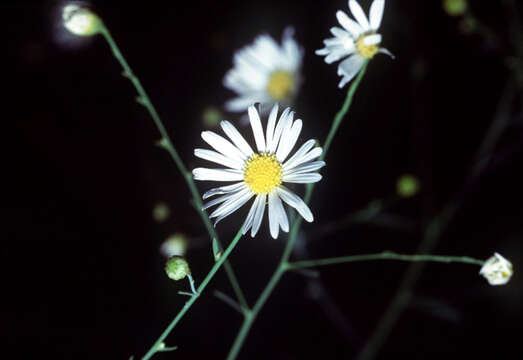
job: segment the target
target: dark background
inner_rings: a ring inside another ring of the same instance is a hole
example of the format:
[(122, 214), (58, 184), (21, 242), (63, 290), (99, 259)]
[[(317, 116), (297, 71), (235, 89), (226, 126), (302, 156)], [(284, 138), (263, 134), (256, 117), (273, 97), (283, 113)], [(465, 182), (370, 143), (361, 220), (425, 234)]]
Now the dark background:
[[(159, 245), (170, 233), (183, 231), (192, 239), (188, 257), (196, 282), (201, 281), (212, 264), (211, 247), (200, 219), (189, 204), (190, 194), (168, 154), (153, 144), (160, 138), (147, 112), (133, 100), (136, 95), (102, 38), (77, 39), (61, 31), (59, 3), (6, 1), (1, 4), (4, 42), (3, 102), (3, 197), (2, 296), (5, 302), (1, 317), (2, 359), (128, 359), (130, 355), (142, 356), (187, 299), (175, 293), (188, 287), (186, 282), (173, 282), (165, 277)], [(398, 57), (377, 56), (371, 63), (349, 113), (335, 139), (311, 203), (316, 222), (303, 226), (310, 258), (388, 251), (413, 253), (421, 239), (423, 227), (458, 192), (461, 206), (434, 253), (488, 258), (496, 250), (513, 262), (516, 274), (508, 285), (494, 288), (478, 275), (479, 267), (459, 264), (428, 264), (416, 288), (414, 300), (400, 318), (378, 358), (389, 359), (396, 354), (408, 359), (519, 357), (521, 353), (521, 277), (523, 121), (520, 83), (510, 59), (516, 56), (509, 20), (522, 14), (506, 11), (501, 2), (471, 1), (473, 13), (489, 32), (463, 34), (460, 18), (451, 18), (442, 10), (440, 1), (387, 1), (382, 27), (383, 45)], [(192, 156), (193, 147), (201, 147), (202, 114), (210, 105), (218, 108), (235, 94), (223, 88), (221, 80), (232, 64), (233, 52), (266, 31), (279, 40), (285, 26), (292, 24), (305, 51), (303, 74), (306, 78), (294, 108), (304, 122), (303, 139), (325, 139), (332, 118), (343, 102), (346, 91), (337, 89), (336, 65), (327, 65), (315, 53), (336, 23), (335, 10), (348, 10), (345, 1), (264, 1), (118, 2), (95, 1), (93, 5), (109, 27), (126, 58), (148, 92), (184, 161), (191, 168), (204, 164)], [(321, 278), (329, 300), (318, 302), (312, 297), (307, 278), (296, 274), (287, 274), (264, 307), (240, 354), (240, 359), (351, 359), (362, 348), (390, 301), (408, 264), (392, 262), (367, 262), (321, 268)], [(175, 353), (156, 354), (156, 358), (224, 358), (240, 325), (241, 316), (211, 295), (214, 288), (233, 294), (222, 271), (168, 339), (167, 344), (180, 346)], [(243, 239), (230, 257), (250, 303), (254, 302), (278, 262), (286, 237), (271, 240), (265, 220), (260, 235)], [(401, 218), (402, 228), (361, 223), (321, 237), (316, 234), (328, 224), (368, 205), (371, 200), (394, 198), (396, 178), (405, 173), (418, 175), (423, 190), (415, 198), (396, 200), (385, 212)], [(501, 108), (508, 121), (485, 169), (471, 181), (465, 181), (477, 150), (496, 114), (508, 82), (514, 87), (512, 102)], [(232, 238), (247, 212), (243, 209), (216, 228), (224, 241)], [(172, 211), (169, 220), (158, 225), (150, 215), (157, 202), (166, 202)], [(224, 114), (226, 119), (237, 121), (238, 114)], [(201, 192), (213, 185), (200, 183)], [(360, 1), (366, 10), (371, 1)]]

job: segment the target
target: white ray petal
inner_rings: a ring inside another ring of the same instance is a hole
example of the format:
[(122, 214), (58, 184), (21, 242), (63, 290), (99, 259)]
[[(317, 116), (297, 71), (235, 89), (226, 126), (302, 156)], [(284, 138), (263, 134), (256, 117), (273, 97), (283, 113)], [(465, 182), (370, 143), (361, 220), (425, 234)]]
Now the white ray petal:
[(257, 96), (252, 94), (247, 94), (227, 101), (224, 106), (227, 111), (235, 112), (242, 111), (243, 111), (253, 104), (257, 101), (263, 101), (265, 100), (259, 97), (261, 96)]
[(374, 0), (370, 8), (369, 18), (370, 22), (370, 27), (374, 30), (378, 30), (381, 24), (382, 19), (384, 10), (385, 0)]
[(294, 147), (301, 131), (302, 127), (302, 121), (299, 119), (293, 123), (292, 127), (288, 133), (284, 138), (282, 135), (282, 140), (276, 154), (277, 159), (282, 163), (287, 157)]
[(199, 168), (195, 168), (192, 172), (195, 180), (220, 181), (243, 181), (243, 172), (233, 169), (219, 169)]
[(355, 76), (361, 69), (366, 58), (358, 54), (354, 54), (339, 64), (337, 74), (343, 77), (338, 86), (341, 88), (354, 78)]
[(309, 162), (299, 166), (293, 168), (289, 170), (283, 170), (283, 176), (287, 175), (296, 174), (306, 173), (318, 170), (326, 165), (327, 164), (323, 161), (312, 161), (314, 162)]
[(226, 193), (228, 194), (221, 196), (206, 203), (202, 206), (202, 210), (205, 210), (213, 206), (224, 202), (230, 199), (236, 195), (239, 191), (239, 190), (235, 192)]
[(352, 36), (352, 37), (356, 39), (364, 32), (361, 26), (353, 20), (349, 18), (347, 14), (340, 10), (336, 12), (336, 16), (339, 22)]
[(345, 48), (341, 46), (337, 46), (337, 47), (332, 49), (325, 58), (324, 61), (328, 64), (332, 64), (332, 63), (337, 61), (346, 56), (351, 55), (354, 51), (354, 49), (350, 50), (346, 49)]
[(254, 216), (253, 223), (251, 231), (251, 237), (254, 237), (258, 231), (262, 222), (266, 204), (266, 194), (259, 194), (255, 200), (259, 202), (256, 205), (256, 211)]
[(278, 193), (282, 200), (290, 206), (296, 209), (298, 212), (306, 221), (311, 222), (314, 220), (313, 216), (309, 208), (305, 202), (301, 198), (281, 185), (278, 189)]
[(209, 190), (205, 193), (203, 194), (202, 199), (205, 200), (213, 196), (235, 192), (246, 186), (243, 181), (235, 184), (219, 187), (214, 188)]
[(291, 169), (294, 165), (295, 161), (300, 159), (315, 145), (316, 141), (317, 140), (311, 139), (310, 139), (302, 145), (294, 155), (283, 164), (283, 170), (287, 169)]
[(238, 161), (237, 159), (229, 158), (217, 152), (211, 150), (203, 149), (194, 149), (194, 155), (199, 158), (223, 165), (227, 167), (240, 170), (243, 167), (244, 163), (243, 161)]
[(241, 162), (247, 159), (247, 158), (237, 147), (232, 144), (226, 139), (219, 135), (213, 132), (209, 131), (205, 131), (201, 133), (202, 139), (208, 143), (212, 147), (217, 151), (223, 155), (237, 160)]
[(338, 27), (332, 27), (330, 30), (331, 33), (337, 38), (343, 41), (352, 37), (351, 33), (345, 30)]
[(363, 10), (359, 4), (356, 0), (349, 0), (349, 7), (354, 17), (358, 22), (363, 29), (363, 31), (367, 31), (370, 29), (370, 25), (366, 16)]
[(248, 113), (255, 140), (257, 146), (258, 152), (265, 152), (266, 147), (261, 120), (259, 116), (258, 112), (254, 106), (249, 106)]
[(258, 196), (257, 195), (253, 203), (250, 208), (247, 216), (242, 227), (242, 234), (245, 235), (249, 230), (251, 228), (256, 210), (256, 205), (258, 200)]
[(301, 164), (306, 163), (315, 159), (322, 155), (322, 151), (323, 151), (321, 147), (316, 147), (307, 153), (303, 154), (302, 154), (294, 159), (293, 158), (292, 164), (290, 160), (286, 163), (283, 166), (283, 171), (287, 170), (291, 171), (296, 167)]
[(374, 45), (378, 45), (381, 41), (382, 40), (382, 36), (379, 34), (374, 34), (363, 37), (363, 41), (364, 45), (370, 46)]
[(314, 183), (319, 181), (323, 178), (320, 174), (314, 173), (306, 173), (304, 174), (291, 174), (283, 176), (282, 175), (282, 180), (283, 182), (296, 183), (301, 183), (305, 184), (310, 183)]
[(275, 153), (279, 144), (284, 130), (292, 126), (292, 121), (295, 113), (291, 111), (290, 108), (286, 108), (281, 114), (275, 130), (272, 142), (271, 147), (266, 150), (270, 153)]
[(289, 231), (289, 223), (288, 218), (286, 213), (279, 195), (276, 188), (276, 190), (272, 192), (275, 193), (275, 209), (278, 213), (279, 224), (282, 230), (282, 231), (287, 232)]
[(276, 202), (278, 197), (277, 192), (273, 191), (268, 194), (268, 209), (269, 223), (270, 233), (273, 238), (276, 239), (278, 238), (279, 230), (279, 216), (278, 218), (279, 213), (277, 207), (276, 209), (277, 204)]
[(241, 151), (246, 157), (251, 157), (254, 153), (251, 147), (243, 137), (234, 126), (228, 120), (223, 120), (220, 124), (223, 130), (226, 134)]
[(230, 198), (220, 205), (209, 217), (211, 218), (218, 217), (216, 220), (215, 225), (222, 219), (229, 215), (245, 204), (250, 198), (254, 195), (250, 189), (245, 189), (233, 194)]
[(395, 56), (388, 50), (384, 48), (379, 48), (378, 52), (381, 53), (388, 55), (393, 59), (395, 59)]
[(275, 103), (270, 112), (266, 131), (266, 144), (267, 150), (271, 148), (272, 146), (274, 134), (275, 127), (277, 118), (278, 108), (278, 103)]

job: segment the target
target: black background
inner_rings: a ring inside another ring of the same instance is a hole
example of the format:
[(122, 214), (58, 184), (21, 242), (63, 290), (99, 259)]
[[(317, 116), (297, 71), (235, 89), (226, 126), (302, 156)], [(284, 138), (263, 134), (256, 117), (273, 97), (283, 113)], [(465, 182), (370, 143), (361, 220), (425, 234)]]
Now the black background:
[[(167, 153), (153, 144), (160, 138), (147, 112), (133, 100), (136, 95), (102, 38), (79, 39), (62, 32), (59, 2), (2, 2), (4, 47), (3, 102), (3, 198), (2, 294), (1, 337), (5, 342), (2, 359), (124, 359), (142, 356), (187, 299), (175, 293), (188, 287), (185, 282), (174, 283), (165, 277), (159, 245), (172, 231), (186, 232), (193, 243), (187, 256), (197, 283), (202, 280), (212, 263), (211, 247), (200, 219), (190, 205), (189, 191)], [(509, 18), (500, 2), (471, 1), (473, 12), (496, 36), (488, 39), (479, 34), (463, 35), (458, 19), (446, 16), (439, 1), (387, 1), (382, 27), (383, 45), (397, 56), (395, 61), (381, 54), (373, 59), (347, 116), (335, 139), (311, 203), (316, 222), (303, 226), (310, 258), (388, 251), (413, 253), (421, 239), (423, 226), (457, 192), (463, 195), (461, 206), (434, 253), (488, 258), (496, 250), (512, 261), (516, 272), (508, 286), (493, 287), (477, 274), (479, 267), (457, 264), (429, 264), (421, 278), (413, 301), (400, 318), (378, 358), (389, 359), (396, 354), (408, 359), (519, 357), (521, 353), (521, 270), (523, 124), (520, 86), (508, 112), (508, 122), (490, 162), (480, 176), (463, 186), (476, 152), (495, 115), (507, 81), (515, 76), (505, 63), (516, 54), (509, 32)], [(199, 136), (204, 127), (201, 114), (210, 106), (219, 107), (235, 94), (223, 88), (222, 77), (231, 66), (233, 52), (264, 31), (279, 39), (285, 26), (292, 24), (305, 51), (303, 72), (305, 80), (294, 108), (304, 122), (302, 141), (313, 137), (323, 140), (346, 92), (337, 88), (336, 65), (327, 65), (314, 52), (335, 24), (336, 9), (348, 10), (345, 1), (265, 1), (121, 2), (94, 2), (93, 7), (102, 17), (157, 108), (179, 152), (189, 168), (205, 165), (192, 156), (193, 148), (205, 146)], [(408, 264), (391, 262), (367, 262), (321, 268), (321, 278), (330, 298), (329, 315), (310, 295), (306, 278), (294, 273), (285, 276), (262, 311), (239, 356), (243, 359), (352, 359), (371, 334), (394, 293)], [(157, 354), (157, 358), (224, 358), (240, 325), (241, 316), (211, 295), (214, 288), (233, 294), (221, 271), (166, 342), (180, 347), (175, 353)], [(252, 305), (278, 262), (286, 237), (272, 241), (265, 221), (258, 237), (244, 237), (230, 258)], [(408, 230), (361, 224), (320, 238), (311, 235), (323, 226), (365, 206), (372, 200), (393, 198), (396, 179), (405, 172), (418, 175), (423, 190), (417, 197), (396, 201), (386, 212), (409, 220)], [(232, 238), (247, 212), (243, 209), (216, 228), (224, 241)], [(152, 220), (151, 211), (160, 200), (170, 205), (172, 217), (161, 225)], [(236, 122), (238, 114), (224, 114), (225, 118)], [(200, 183), (201, 192), (213, 185)], [(371, 2), (361, 1), (366, 10)]]

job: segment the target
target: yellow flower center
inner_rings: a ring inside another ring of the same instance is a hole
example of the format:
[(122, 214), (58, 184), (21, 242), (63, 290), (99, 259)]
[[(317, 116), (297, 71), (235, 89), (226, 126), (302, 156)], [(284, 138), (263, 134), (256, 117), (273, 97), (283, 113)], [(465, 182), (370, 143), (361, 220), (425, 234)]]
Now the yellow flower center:
[(289, 97), (294, 89), (294, 74), (286, 71), (279, 70), (272, 72), (269, 78), (266, 90), (269, 95), (274, 99), (280, 101), (285, 99)]
[(365, 57), (371, 59), (378, 51), (378, 46), (376, 45), (366, 45), (364, 42), (366, 35), (361, 35), (356, 42), (356, 46), (359, 53)]
[(273, 189), (282, 184), (282, 165), (273, 154), (261, 153), (263, 154), (255, 154), (248, 159), (244, 168), (244, 180), (248, 187), (256, 194), (264, 194), (268, 193)]

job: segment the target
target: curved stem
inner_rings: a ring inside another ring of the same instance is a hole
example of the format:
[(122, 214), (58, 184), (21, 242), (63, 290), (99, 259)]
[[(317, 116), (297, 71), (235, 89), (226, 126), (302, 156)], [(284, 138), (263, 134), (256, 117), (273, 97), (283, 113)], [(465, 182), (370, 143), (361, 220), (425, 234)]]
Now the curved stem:
[[(232, 360), (236, 358), (259, 312), (270, 296), (272, 292), (284, 273), (289, 269), (289, 265), (288, 261), (295, 243), (303, 218), (297, 217), (290, 230), (289, 237), (278, 266), (273, 274), (251, 310), (246, 312), (243, 323), (236, 337), (227, 357), (227, 360)], [(340, 111), (336, 114), (325, 142), (320, 160), (326, 159), (325, 158), (331, 143), (339, 127), (351, 104), (355, 93), (365, 73), (369, 61), (366, 61), (363, 66), (358, 75), (349, 88), (345, 101)], [(307, 184), (304, 202), (308, 204), (312, 195), (314, 184)]]
[[(134, 86), (138, 94), (137, 101), (139, 103), (147, 109), (156, 126), (162, 137), (159, 143), (170, 155), (181, 173), (191, 192), (197, 211), (205, 225), (211, 239), (216, 238), (221, 250), (223, 250), (216, 232), (205, 211), (201, 210), (203, 206), (200, 194), (194, 182), (191, 172), (188, 171), (172, 142), (155, 108), (150, 100), (139, 79), (135, 75), (120, 51), (116, 43), (107, 28), (102, 24), (101, 29), (101, 33), (109, 45), (114, 56), (120, 64), (123, 70), (123, 75), (129, 79)], [(248, 307), (245, 297), (240, 287), (231, 265), (227, 260), (224, 266), (234, 291), (238, 299), (242, 306)]]
[(149, 350), (141, 360), (148, 360), (158, 351), (165, 339), (174, 328), (184, 315), (190, 308), (201, 294), (221, 266), (225, 261), (236, 245), (239, 241), (242, 235), (242, 230), (240, 229), (220, 258), (215, 263), (200, 285), (197, 289), (197, 293), (192, 296), (178, 313)]
[(386, 251), (380, 253), (348, 256), (311, 260), (307, 260), (289, 263), (287, 268), (290, 270), (295, 270), (321, 266), (322, 266), (353, 262), (379, 260), (395, 260), (413, 262), (434, 262), (451, 263), (453, 262), (480, 265), (484, 265), (484, 261), (464, 256), (444, 256), (419, 254), (411, 255), (399, 254), (392, 252)]

